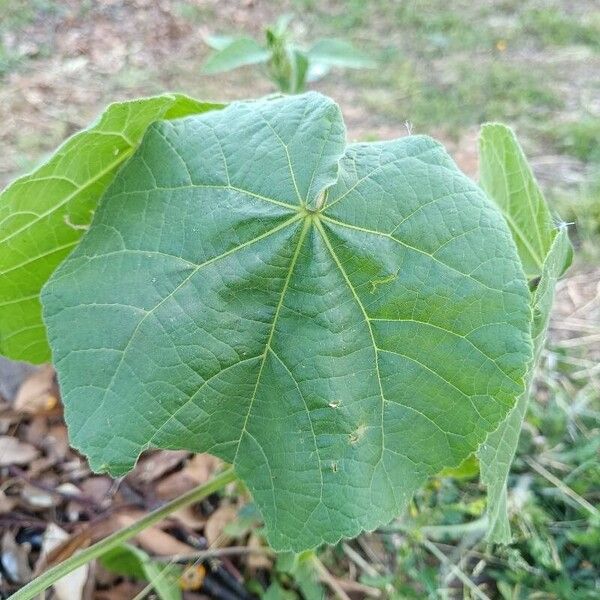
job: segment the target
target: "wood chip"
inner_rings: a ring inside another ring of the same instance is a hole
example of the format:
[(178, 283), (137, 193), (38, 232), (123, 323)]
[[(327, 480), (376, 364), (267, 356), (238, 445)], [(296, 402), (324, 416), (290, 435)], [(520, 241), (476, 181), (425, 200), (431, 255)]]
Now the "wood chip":
[(21, 465), (26, 465), (38, 456), (39, 452), (35, 447), (28, 443), (22, 442), (15, 438), (10, 436), (0, 436), (0, 466)]
[(237, 509), (231, 505), (222, 505), (214, 512), (208, 518), (205, 528), (204, 534), (210, 548), (226, 546), (231, 541), (231, 537), (225, 533), (225, 527), (237, 519)]
[[(80, 600), (82, 599), (89, 572), (89, 565), (83, 565), (57, 581), (53, 586), (57, 600)], [(54, 550), (61, 546), (65, 541), (70, 539), (70, 535), (54, 523), (50, 523), (46, 530), (42, 547), (42, 557), (45, 557)]]
[(56, 382), (55, 372), (52, 366), (48, 365), (44, 365), (29, 376), (20, 387), (16, 395), (13, 406), (15, 410), (31, 414), (40, 414), (47, 413), (56, 408), (59, 402), (59, 394)]

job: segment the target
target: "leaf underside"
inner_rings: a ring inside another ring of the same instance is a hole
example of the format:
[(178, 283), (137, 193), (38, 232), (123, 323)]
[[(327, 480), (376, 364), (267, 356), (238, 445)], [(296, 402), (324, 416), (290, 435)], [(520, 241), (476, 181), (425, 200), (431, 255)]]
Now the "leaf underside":
[(156, 120), (177, 118), (218, 108), (223, 105), (201, 103), (180, 94), (167, 94), (159, 96), (112, 104), (92, 126), (67, 140), (45, 164), (17, 180), (0, 194), (0, 354), (15, 359), (38, 363), (50, 360), (50, 352), (41, 315), (40, 290), (51, 274), (77, 244), (90, 222), (98, 201), (122, 165), (137, 147), (148, 125)]
[(512, 541), (507, 506), (507, 481), (527, 408), (530, 390), (539, 356), (544, 345), (556, 283), (570, 262), (572, 250), (566, 226), (554, 224), (553, 218), (514, 134), (509, 128), (500, 124), (487, 124), (482, 127), (480, 139), (480, 159), (481, 185), (491, 199), (497, 203), (506, 219), (514, 238), (523, 267), (528, 276), (540, 278), (531, 294), (532, 320), (532, 335), (534, 347), (534, 358), (529, 367), (526, 379), (526, 389), (498, 429), (490, 434), (478, 452), (481, 465), (481, 481), (487, 486), (489, 527), (487, 537), (490, 542), (506, 544)]
[(346, 145), (344, 124), (337, 106), (319, 93), (233, 104), (223, 110), (151, 126), (139, 148), (108, 189), (86, 236), (43, 289), (44, 315), (59, 376), (72, 443), (88, 456), (93, 470), (121, 474), (132, 468), (141, 450), (153, 447), (209, 452), (233, 464), (239, 477), (247, 483), (265, 519), (270, 543), (277, 550), (300, 550), (354, 535), (392, 520), (429, 475), (459, 464), (497, 427), (523, 389), (523, 378), (531, 350), (527, 286), (511, 236), (501, 215), (436, 142), (420, 135), (386, 143)]

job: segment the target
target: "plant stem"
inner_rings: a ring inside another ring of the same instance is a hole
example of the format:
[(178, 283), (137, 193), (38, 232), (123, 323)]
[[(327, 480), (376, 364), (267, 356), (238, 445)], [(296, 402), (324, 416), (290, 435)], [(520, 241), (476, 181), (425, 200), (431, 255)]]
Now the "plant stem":
[(446, 565), (453, 573), (465, 586), (469, 588), (475, 597), (481, 600), (491, 600), (489, 596), (482, 592), (476, 584), (456, 565), (442, 552), (431, 542), (424, 537), (420, 542), (423, 547), (424, 547), (442, 563)]
[(31, 600), (44, 591), (61, 578), (113, 548), (128, 540), (150, 526), (157, 523), (174, 512), (198, 501), (215, 492), (236, 479), (234, 471), (230, 468), (203, 484), (178, 497), (161, 507), (151, 512), (141, 519), (129, 526), (115, 532), (84, 550), (75, 554), (66, 560), (50, 568), (11, 596), (9, 600)]

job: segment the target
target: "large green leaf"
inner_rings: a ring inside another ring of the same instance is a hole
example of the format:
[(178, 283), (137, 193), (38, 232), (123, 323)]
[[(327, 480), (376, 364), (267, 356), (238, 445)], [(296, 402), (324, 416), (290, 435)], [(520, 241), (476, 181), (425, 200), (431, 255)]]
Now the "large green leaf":
[(83, 241), (43, 289), (44, 314), (59, 376), (72, 443), (88, 456), (93, 469), (118, 475), (130, 470), (140, 452), (149, 447), (182, 448), (215, 454), (231, 464), (252, 491), (265, 520), (270, 541), (276, 550), (308, 548), (384, 524), (402, 511), (414, 490), (443, 467), (459, 465), (501, 421), (521, 392), (531, 348), (527, 286), (509, 230), (498, 211), (433, 139), (417, 136), (384, 143), (346, 145), (344, 125), (337, 105), (317, 93), (233, 104), (222, 111), (151, 125), (140, 147), (107, 192)]
[(76, 245), (90, 221), (98, 201), (120, 167), (136, 148), (148, 125), (155, 120), (176, 118), (217, 108), (222, 105), (201, 103), (181, 95), (164, 95), (150, 98), (112, 104), (91, 127), (67, 140), (47, 162), (29, 174), (17, 180), (0, 194), (0, 353), (14, 359), (36, 362), (48, 361), (50, 353), (42, 320), (39, 292), (50, 275)]
[[(480, 139), (480, 165), (482, 174), (482, 184), (488, 195), (502, 207), (516, 242), (520, 257), (525, 268), (530, 267), (530, 273), (539, 277), (531, 294), (532, 317), (532, 335), (534, 343), (534, 358), (528, 370), (526, 391), (520, 395), (516, 404), (500, 427), (490, 435), (479, 451), (482, 482), (487, 486), (488, 494), (489, 541), (508, 544), (511, 539), (507, 510), (507, 481), (527, 407), (530, 389), (535, 371), (536, 364), (544, 344), (557, 280), (569, 264), (572, 251), (566, 227), (554, 225), (548, 208), (513, 132), (501, 124), (490, 124), (482, 127)], [(537, 260), (541, 261), (541, 270), (537, 271)], [(532, 262), (534, 246), (536, 262)], [(534, 198), (535, 210), (530, 210)], [(525, 239), (529, 240), (528, 244), (522, 243)]]

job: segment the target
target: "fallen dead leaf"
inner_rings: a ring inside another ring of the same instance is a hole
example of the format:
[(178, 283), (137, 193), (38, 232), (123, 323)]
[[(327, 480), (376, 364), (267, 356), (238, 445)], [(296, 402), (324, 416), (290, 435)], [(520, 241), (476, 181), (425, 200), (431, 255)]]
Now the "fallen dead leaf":
[(159, 482), (156, 487), (156, 493), (158, 498), (162, 500), (169, 500), (178, 496), (207, 481), (214, 473), (221, 464), (220, 460), (212, 456), (205, 454), (199, 454), (190, 459), (181, 470), (166, 477)]
[[(154, 555), (163, 556), (168, 556), (180, 554), (188, 554), (194, 552), (194, 548), (178, 540), (174, 537), (157, 527), (149, 527), (143, 531), (134, 538), (144, 550)], [(121, 527), (127, 527), (131, 525), (141, 518), (145, 514), (139, 511), (118, 514), (117, 519)]]
[[(89, 565), (83, 565), (57, 581), (53, 586), (57, 600), (80, 600), (82, 599), (89, 572)], [(69, 534), (53, 523), (49, 523), (44, 536), (40, 561), (43, 561), (51, 552), (59, 547), (70, 538)]]
[(28, 443), (22, 442), (15, 438), (10, 436), (0, 436), (0, 466), (21, 465), (26, 465), (38, 456), (39, 452), (35, 447)]
[(61, 423), (50, 427), (47, 434), (44, 445), (44, 448), (51, 457), (58, 461), (64, 460), (68, 455), (70, 448), (66, 427)]
[(187, 527), (193, 530), (198, 530), (204, 527), (206, 523), (207, 517), (203, 516), (199, 511), (195, 510), (194, 506), (189, 506), (179, 510), (172, 514), (172, 517), (178, 520)]
[(21, 490), (21, 497), (25, 504), (31, 509), (35, 511), (50, 508), (60, 503), (60, 496), (53, 494), (48, 491), (26, 483)]
[(23, 382), (18, 391), (14, 401), (14, 409), (21, 412), (25, 412), (31, 414), (40, 414), (49, 412), (57, 407), (59, 395), (54, 369), (49, 365), (44, 365), (34, 372)]
[(158, 479), (179, 465), (183, 460), (189, 456), (189, 452), (185, 451), (159, 451), (143, 456), (139, 461), (134, 470), (127, 477), (128, 481), (135, 486), (145, 485)]
[(48, 419), (44, 416), (32, 416), (28, 424), (20, 429), (23, 432), (20, 436), (22, 440), (35, 446), (41, 448), (45, 441), (49, 426), (48, 423)]
[(231, 505), (222, 505), (209, 516), (205, 526), (204, 535), (208, 543), (209, 547), (218, 547), (225, 546), (231, 541), (231, 537), (225, 533), (225, 526), (237, 519), (237, 509)]
[[(120, 525), (115, 516), (111, 516), (86, 525), (77, 532), (66, 539), (54, 548), (45, 559), (45, 565), (50, 566), (61, 562), (67, 559), (80, 549), (88, 546), (92, 543), (109, 535), (119, 528)], [(38, 568), (42, 565), (38, 562)]]
[(94, 498), (100, 503), (109, 493), (114, 483), (108, 476), (93, 476), (84, 480), (80, 485), (82, 494), (86, 496)]
[(272, 561), (266, 553), (261, 553), (260, 550), (264, 547), (260, 537), (255, 534), (251, 534), (247, 542), (247, 546), (249, 550), (256, 550), (256, 552), (250, 552), (246, 559), (246, 565), (250, 571), (255, 572), (262, 569), (266, 570), (270, 570), (272, 566)]
[(115, 586), (111, 586), (109, 590), (96, 591), (93, 597), (96, 600), (130, 600), (137, 597), (141, 591), (146, 587), (142, 584), (126, 581), (124, 581)]
[(2, 538), (0, 559), (2, 564), (3, 570), (11, 581), (22, 584), (28, 582), (32, 576), (32, 572), (29, 566), (27, 555), (30, 549), (29, 544), (17, 544), (12, 533), (6, 530)]
[(0, 514), (5, 514), (11, 512), (18, 503), (18, 499), (13, 496), (7, 496), (4, 491), (0, 489)]

